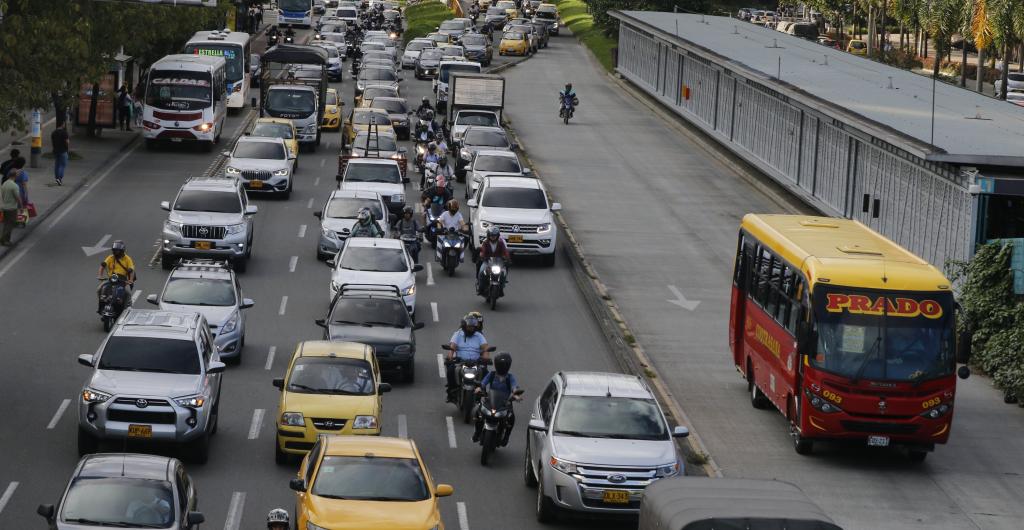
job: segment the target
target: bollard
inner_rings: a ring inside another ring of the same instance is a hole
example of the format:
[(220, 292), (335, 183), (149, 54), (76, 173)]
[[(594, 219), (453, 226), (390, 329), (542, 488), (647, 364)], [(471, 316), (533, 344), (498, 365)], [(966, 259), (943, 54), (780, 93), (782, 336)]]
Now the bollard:
[(31, 120), (31, 135), (32, 139), (30, 153), (30, 168), (39, 168), (39, 159), (42, 149), (41, 114), (41, 112), (38, 108), (32, 111)]

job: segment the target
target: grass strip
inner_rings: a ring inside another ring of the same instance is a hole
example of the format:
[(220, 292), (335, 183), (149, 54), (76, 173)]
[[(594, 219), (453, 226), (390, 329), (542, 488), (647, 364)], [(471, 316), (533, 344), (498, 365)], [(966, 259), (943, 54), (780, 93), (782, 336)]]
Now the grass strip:
[(588, 14), (586, 4), (580, 0), (554, 0), (555, 5), (557, 6), (561, 21), (579, 41), (589, 48), (604, 68), (609, 72), (613, 72), (613, 61), (611, 49), (617, 46), (617, 40), (606, 36), (600, 27), (595, 26), (592, 16)]
[(453, 18), (455, 14), (443, 3), (432, 0), (426, 0), (406, 8), (403, 15), (407, 22), (407, 26), (402, 40), (406, 43), (416, 38), (421, 38), (434, 31), (442, 21)]

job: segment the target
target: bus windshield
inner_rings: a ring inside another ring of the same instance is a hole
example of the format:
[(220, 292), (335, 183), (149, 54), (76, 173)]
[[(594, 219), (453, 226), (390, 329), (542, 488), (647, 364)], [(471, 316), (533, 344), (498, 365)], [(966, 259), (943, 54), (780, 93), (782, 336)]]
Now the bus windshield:
[(233, 44), (194, 43), (186, 45), (185, 50), (187, 54), (218, 57), (223, 57), (226, 64), (226, 80), (229, 82), (236, 82), (242, 80), (244, 75), (247, 70), (242, 45)]
[(311, 10), (312, 0), (278, 0), (278, 6), (280, 10), (291, 12), (303, 12)]
[(919, 382), (952, 374), (955, 367), (953, 297), (949, 292), (925, 292), (863, 291), (819, 285), (815, 287), (815, 312), (818, 341), (816, 352), (809, 358), (812, 366), (856, 381), (864, 379), (876, 381)]
[(146, 94), (146, 104), (158, 108), (174, 110), (198, 110), (210, 107), (212, 100), (212, 85), (210, 73), (206, 72), (175, 70), (155, 70), (149, 73), (149, 84)]

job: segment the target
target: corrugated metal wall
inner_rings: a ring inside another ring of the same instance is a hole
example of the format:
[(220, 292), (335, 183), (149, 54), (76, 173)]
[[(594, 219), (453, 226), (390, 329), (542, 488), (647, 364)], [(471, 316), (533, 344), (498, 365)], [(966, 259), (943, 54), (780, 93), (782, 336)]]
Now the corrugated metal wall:
[[(779, 93), (760, 80), (748, 79), (705, 56), (660, 40), (624, 22), (620, 25), (618, 72), (812, 204), (833, 215), (858, 219), (941, 268), (948, 259), (966, 259), (970, 256), (972, 203), (965, 181), (948, 166), (930, 163), (841, 123)], [(879, 219), (861, 211), (865, 194), (869, 203), (880, 200)]]

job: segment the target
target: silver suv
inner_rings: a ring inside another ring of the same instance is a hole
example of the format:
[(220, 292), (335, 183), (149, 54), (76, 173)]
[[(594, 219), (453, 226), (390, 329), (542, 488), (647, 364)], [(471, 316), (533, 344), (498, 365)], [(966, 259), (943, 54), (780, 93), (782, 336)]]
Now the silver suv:
[(223, 360), (240, 364), (245, 341), (246, 318), (243, 310), (254, 306), (253, 300), (244, 298), (235, 273), (227, 263), (213, 260), (189, 260), (180, 264), (172, 270), (161, 293), (148, 295), (147, 301), (163, 310), (191, 312), (198, 312), (204, 316), (214, 337), (214, 344)]
[(161, 253), (161, 266), (169, 271), (180, 258), (203, 258), (228, 259), (233, 262), (236, 270), (244, 272), (250, 255), (253, 238), (253, 216), (259, 211), (255, 205), (250, 204), (241, 183), (237, 178), (210, 177), (190, 178), (181, 188), (174, 200), (161, 202), (161, 208), (170, 212), (163, 226)]
[(208, 455), (210, 438), (217, 428), (221, 379), (226, 365), (221, 361), (205, 319), (201, 314), (170, 311), (130, 309), (123, 314), (96, 353), (79, 355), (78, 362), (93, 369), (93, 373), (83, 387), (79, 400), (78, 450), (80, 455), (95, 452), (100, 440), (123, 440), (127, 439), (185, 444), (191, 460), (204, 464)]
[(659, 479), (683, 473), (683, 461), (677, 450), (674, 438), (688, 436), (688, 429), (680, 426), (670, 431), (663, 413), (649, 388), (641, 378), (622, 374), (589, 372), (558, 372), (536, 401), (529, 422), (524, 463), (524, 479), (528, 486), (537, 487), (537, 519), (542, 522), (554, 520), (559, 509), (598, 514), (637, 514), (645, 487)]

